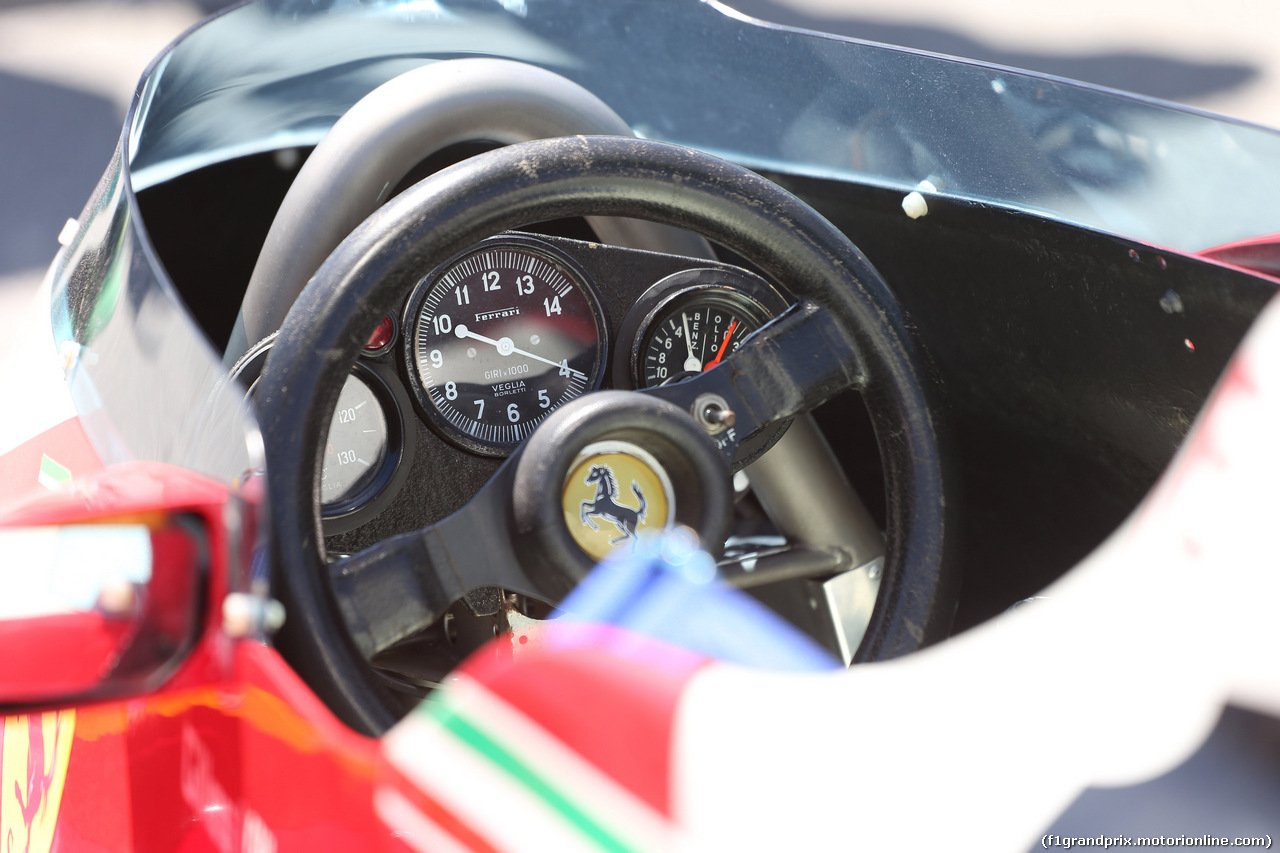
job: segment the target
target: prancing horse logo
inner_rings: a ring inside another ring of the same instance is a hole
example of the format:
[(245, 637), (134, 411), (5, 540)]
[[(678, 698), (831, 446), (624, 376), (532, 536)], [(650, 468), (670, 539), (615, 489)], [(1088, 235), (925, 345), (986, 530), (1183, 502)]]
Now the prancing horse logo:
[(614, 474), (609, 466), (602, 464), (592, 465), (584, 483), (597, 485), (594, 499), (580, 501), (580, 521), (594, 531), (601, 529), (591, 518), (597, 517), (614, 524), (622, 535), (609, 541), (609, 545), (616, 545), (629, 539), (635, 539), (637, 526), (645, 521), (646, 499), (638, 483), (632, 479), (631, 489), (639, 501), (639, 508), (633, 509), (617, 503), (618, 488)]

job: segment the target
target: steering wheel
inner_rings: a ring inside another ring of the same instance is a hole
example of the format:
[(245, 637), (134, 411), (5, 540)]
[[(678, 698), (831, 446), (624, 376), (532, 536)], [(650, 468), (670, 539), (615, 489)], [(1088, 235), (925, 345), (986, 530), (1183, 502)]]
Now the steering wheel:
[[(359, 730), (378, 734), (395, 722), (406, 701), (369, 664), (373, 656), (439, 619), (454, 602), (478, 590), (497, 587), (557, 601), (592, 564), (570, 541), (557, 499), (574, 457), (593, 441), (620, 437), (643, 447), (664, 467), (679, 472), (685, 518), (712, 551), (724, 540), (730, 503), (729, 466), (739, 443), (769, 423), (809, 411), (845, 388), (861, 389), (878, 439), (886, 475), (887, 558), (879, 596), (856, 661), (893, 658), (940, 638), (950, 624), (958, 578), (947, 564), (943, 461), (917, 346), (884, 279), (842, 233), (796, 197), (756, 174), (696, 150), (626, 137), (570, 137), (517, 144), (471, 158), (427, 178), (377, 210), (331, 254), (290, 310), (266, 364), (257, 402), (267, 453), (277, 591), (289, 615), (277, 643), (299, 673), (341, 718)], [(323, 552), (318, 483), (325, 430), (346, 377), (370, 332), (424, 274), (485, 237), (529, 223), (588, 215), (640, 217), (694, 231), (737, 252), (792, 292), (799, 304), (757, 333), (716, 367), (686, 382), (640, 392), (602, 392), (585, 396), (555, 412), (462, 510), (446, 519), (329, 565)], [(709, 420), (717, 407), (735, 412), (735, 429), (723, 430)]]

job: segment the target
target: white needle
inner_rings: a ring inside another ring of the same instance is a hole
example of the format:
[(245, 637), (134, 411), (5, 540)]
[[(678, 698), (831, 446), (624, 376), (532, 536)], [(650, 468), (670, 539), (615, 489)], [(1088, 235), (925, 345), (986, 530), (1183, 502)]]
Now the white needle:
[(682, 312), (683, 328), (686, 341), (688, 356), (684, 363), (683, 367), (685, 371), (697, 372), (701, 372), (702, 368), (701, 361), (694, 354), (689, 330), (687, 313)]
[(555, 362), (538, 355), (516, 348), (511, 338), (506, 337), (496, 340), (472, 332), (464, 325), (460, 324), (454, 327), (455, 334), (460, 338), (468, 338), (492, 345), (496, 348), (500, 355), (506, 356), (517, 354), (560, 369), (562, 374), (575, 374), (583, 379), (587, 379), (586, 374), (568, 367), (567, 360), (560, 362)]

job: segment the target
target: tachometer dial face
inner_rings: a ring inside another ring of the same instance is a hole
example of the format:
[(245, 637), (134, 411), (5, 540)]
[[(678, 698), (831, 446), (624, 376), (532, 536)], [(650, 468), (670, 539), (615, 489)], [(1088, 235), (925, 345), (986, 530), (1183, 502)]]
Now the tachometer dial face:
[(663, 308), (653, 319), (637, 353), (636, 380), (639, 387), (654, 387), (693, 376), (715, 366), (770, 319), (764, 309), (744, 294), (724, 288), (699, 288), (686, 292)]
[(378, 476), (388, 449), (388, 428), (386, 418), (378, 399), (366, 383), (355, 375), (350, 375), (344, 384), (327, 434), (321, 480), (321, 504), (326, 508), (345, 503), (361, 494)]
[(584, 274), (571, 259), (541, 241), (519, 237), (497, 237), (480, 245), (424, 278), (410, 299), (406, 321), (408, 371), (422, 412), (445, 437), (468, 449), (490, 455), (507, 455), (555, 408), (599, 386), (607, 344), (605, 318)]

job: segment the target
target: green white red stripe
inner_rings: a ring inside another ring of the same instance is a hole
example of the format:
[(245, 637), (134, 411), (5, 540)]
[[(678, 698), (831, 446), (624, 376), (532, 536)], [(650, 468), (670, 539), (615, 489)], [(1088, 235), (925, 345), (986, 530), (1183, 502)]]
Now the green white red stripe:
[(377, 791), (375, 804), (382, 819), (416, 849), (523, 851), (536, 839), (540, 850), (631, 853), (671, 849), (677, 843), (678, 827), (659, 812), (475, 680), (463, 674), (393, 729), (384, 740), (384, 755), (417, 791), (404, 794), (388, 784)]

